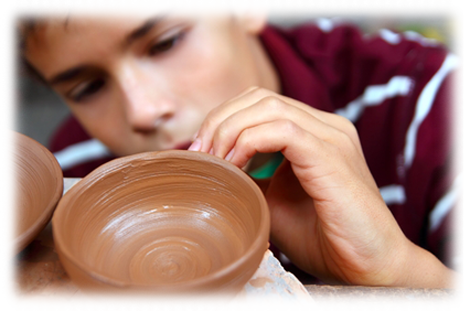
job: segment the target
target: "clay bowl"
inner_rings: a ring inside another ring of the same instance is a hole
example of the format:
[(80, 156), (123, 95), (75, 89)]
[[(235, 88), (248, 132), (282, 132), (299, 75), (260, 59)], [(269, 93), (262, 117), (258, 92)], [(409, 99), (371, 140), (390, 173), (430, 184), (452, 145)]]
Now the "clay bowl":
[(59, 257), (66, 271), (74, 282), (83, 289), (91, 289), (140, 291), (156, 293), (219, 292), (235, 292), (240, 291), (257, 269), (268, 246), (269, 226), (269, 213), (266, 201), (260, 189), (243, 171), (228, 162), (208, 154), (189, 151), (173, 150), (167, 151), (143, 153), (114, 160), (103, 165), (92, 172), (66, 193), (59, 203), (52, 220), (54, 240)]
[(16, 230), (14, 236), (14, 243), (17, 253), (23, 250), (45, 227), (49, 222), (52, 216), (54, 210), (63, 192), (63, 173), (57, 161), (51, 152), (38, 142), (22, 134), (14, 132), (13, 135), (15, 146), (13, 153), (15, 184), (15, 204)]

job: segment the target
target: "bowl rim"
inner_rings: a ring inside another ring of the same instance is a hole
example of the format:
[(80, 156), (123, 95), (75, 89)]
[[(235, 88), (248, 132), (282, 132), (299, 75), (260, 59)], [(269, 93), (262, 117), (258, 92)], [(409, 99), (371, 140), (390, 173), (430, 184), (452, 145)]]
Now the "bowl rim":
[[(230, 162), (207, 153), (184, 150), (165, 150), (161, 151), (156, 151), (144, 152), (118, 158), (105, 163), (94, 170), (72, 187), (60, 200), (52, 218), (52, 226), (54, 242), (60, 253), (77, 268), (90, 277), (98, 281), (115, 287), (122, 288), (147, 289), (147, 290), (163, 288), (170, 290), (176, 288), (180, 289), (201, 287), (215, 279), (221, 279), (231, 274), (247, 261), (252, 260), (261, 249), (268, 249), (270, 226), (270, 217), (268, 205), (264, 195), (260, 188), (248, 174)], [(104, 275), (96, 271), (96, 269), (86, 264), (74, 257), (62, 237), (61, 232), (63, 225), (59, 220), (68, 210), (67, 206), (71, 198), (83, 190), (85, 185), (89, 185), (87, 182), (101, 176), (105, 176), (116, 163), (121, 162), (131, 162), (137, 160), (153, 159), (152, 160), (168, 158), (169, 157), (196, 159), (217, 164), (226, 168), (238, 175), (259, 195), (261, 212), (260, 219), (260, 225), (258, 229), (256, 237), (242, 257), (239, 258), (222, 268), (214, 272), (204, 276), (187, 281), (173, 283), (151, 284), (139, 283), (123, 281), (116, 278)], [(260, 256), (260, 262), (264, 255), (264, 251)]]
[[(25, 249), (36, 237), (44, 227), (46, 227), (50, 220), (63, 193), (63, 172), (55, 156), (43, 145), (34, 139), (24, 134), (17, 132), (13, 132), (14, 136), (14, 149), (13, 153), (16, 157), (19, 145), (23, 143), (43, 152), (47, 156), (50, 161), (51, 167), (53, 169), (49, 170), (55, 181), (55, 190), (49, 203), (43, 210), (41, 214), (37, 218), (28, 229), (14, 238), (14, 244), (16, 249), (16, 253), (18, 253)], [(15, 171), (14, 177), (16, 184), (18, 176)], [(15, 206), (17, 206), (16, 197), (15, 199)], [(16, 187), (14, 191), (17, 192), (18, 188)], [(34, 153), (34, 157), (38, 154)], [(15, 215), (15, 218), (20, 216)], [(36, 234), (35, 231), (39, 231)]]

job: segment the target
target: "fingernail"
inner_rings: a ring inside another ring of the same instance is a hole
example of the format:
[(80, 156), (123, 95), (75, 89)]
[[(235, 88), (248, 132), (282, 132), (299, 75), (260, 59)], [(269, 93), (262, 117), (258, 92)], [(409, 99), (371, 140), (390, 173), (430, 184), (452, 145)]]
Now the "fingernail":
[(200, 151), (202, 144), (200, 139), (196, 139), (191, 145), (188, 149), (190, 151)]
[(214, 155), (214, 151), (212, 147), (209, 152), (209, 154)]
[(232, 158), (234, 154), (234, 148), (226, 155), (225, 160), (230, 161)]

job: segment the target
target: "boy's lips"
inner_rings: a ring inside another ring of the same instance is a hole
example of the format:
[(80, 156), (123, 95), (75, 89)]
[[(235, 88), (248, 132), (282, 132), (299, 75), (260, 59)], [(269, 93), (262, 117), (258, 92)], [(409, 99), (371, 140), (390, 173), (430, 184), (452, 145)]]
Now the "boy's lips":
[(172, 149), (182, 150), (186, 150), (191, 146), (192, 142), (188, 142), (180, 144), (179, 144), (173, 147)]

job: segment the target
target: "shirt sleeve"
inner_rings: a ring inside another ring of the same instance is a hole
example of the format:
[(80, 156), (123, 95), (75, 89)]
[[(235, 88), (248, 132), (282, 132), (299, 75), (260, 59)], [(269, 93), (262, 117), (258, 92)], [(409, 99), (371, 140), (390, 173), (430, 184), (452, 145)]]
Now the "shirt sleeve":
[(53, 153), (62, 169), (64, 177), (77, 177), (82, 178), (99, 166), (115, 158), (103, 144), (99, 141), (90, 137), (74, 117), (70, 116), (58, 127), (51, 139), (49, 146), (50, 151)]

